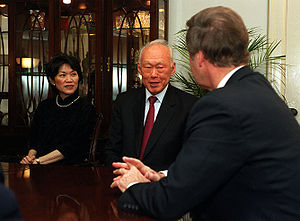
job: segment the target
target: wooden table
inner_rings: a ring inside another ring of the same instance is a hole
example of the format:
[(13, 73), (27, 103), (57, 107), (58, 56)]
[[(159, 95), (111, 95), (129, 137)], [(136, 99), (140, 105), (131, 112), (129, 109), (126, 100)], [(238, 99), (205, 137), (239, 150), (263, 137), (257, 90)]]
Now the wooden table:
[(17, 163), (1, 163), (5, 179), (5, 185), (11, 189), (15, 194), (19, 203), (23, 220), (26, 221), (49, 221), (73, 220), (96, 221), (113, 221), (126, 220), (153, 221), (154, 219), (118, 210), (116, 206), (118, 198), (121, 193), (118, 189), (112, 189), (109, 187), (113, 179), (112, 169), (102, 167), (84, 166), (74, 166), (26, 165), (21, 165)]

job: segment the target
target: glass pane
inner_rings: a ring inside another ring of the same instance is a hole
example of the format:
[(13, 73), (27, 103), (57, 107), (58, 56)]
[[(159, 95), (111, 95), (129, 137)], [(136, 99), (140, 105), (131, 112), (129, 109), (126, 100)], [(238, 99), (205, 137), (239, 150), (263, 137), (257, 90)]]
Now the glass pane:
[[(96, 6), (94, 1), (82, 2), (72, 1), (71, 5), (66, 5), (62, 4), (61, 27), (61, 51), (66, 54), (75, 56), (81, 63), (81, 67), (83, 72), (83, 80), (79, 86), (79, 92), (81, 96), (86, 96), (93, 104), (95, 99), (94, 95), (95, 87), (95, 69), (96, 27), (95, 12), (93, 12)], [(80, 7), (85, 9), (80, 11)]]
[[(134, 87), (141, 87), (141, 77), (137, 71), (137, 67), (136, 65), (138, 61), (139, 51), (142, 46), (149, 41), (150, 37), (150, 11), (149, 5), (143, 5), (142, 4), (143, 8), (135, 9), (139, 7), (132, 8), (128, 7), (118, 7), (118, 9), (113, 12), (113, 100), (120, 92), (125, 91), (129, 88)], [(135, 6), (139, 6), (137, 2)]]
[(44, 71), (45, 64), (47, 63), (48, 51), (48, 2), (34, 2), (34, 4), (17, 3), (16, 24), (16, 81), (17, 89), (16, 94), (18, 94), (16, 102), (17, 108), (17, 125), (24, 125), (26, 126), (30, 125), (33, 115), (40, 101), (47, 98), (49, 85), (46, 77)]
[(0, 125), (8, 125), (8, 87), (9, 83), (8, 74), (8, 16), (7, 12), (8, 10), (8, 6), (6, 5), (5, 7), (1, 7), (0, 10)]
[(165, 37), (165, 9), (166, 11), (165, 6), (165, 0), (160, 0), (158, 1), (159, 5), (158, 20), (158, 28), (159, 26), (158, 38), (163, 39), (165, 39), (166, 35)]

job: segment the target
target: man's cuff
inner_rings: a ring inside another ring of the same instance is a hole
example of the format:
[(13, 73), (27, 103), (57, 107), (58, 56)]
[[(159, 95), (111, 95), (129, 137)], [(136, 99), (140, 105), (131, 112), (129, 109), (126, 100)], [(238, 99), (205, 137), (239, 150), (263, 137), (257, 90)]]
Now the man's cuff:
[(167, 176), (168, 172), (168, 170), (162, 170), (164, 171), (160, 171), (158, 172), (164, 174), (164, 176)]
[(139, 182), (134, 182), (130, 183), (127, 187), (127, 189), (132, 186), (138, 183)]

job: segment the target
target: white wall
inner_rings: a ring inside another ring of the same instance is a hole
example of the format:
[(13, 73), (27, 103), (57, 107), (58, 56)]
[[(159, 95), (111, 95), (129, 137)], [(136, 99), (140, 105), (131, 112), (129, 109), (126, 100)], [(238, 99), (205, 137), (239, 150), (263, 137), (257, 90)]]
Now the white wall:
[(286, 96), (289, 106), (297, 109), (298, 111), (297, 119), (300, 123), (300, 12), (299, 14), (300, 8), (300, 0), (290, 0), (285, 2), (287, 2), (286, 31), (286, 51), (287, 57), (286, 61), (287, 65), (287, 71), (286, 92)]
[[(229, 7), (236, 11), (240, 15), (244, 21), (247, 28), (257, 28), (259, 32), (263, 34), (267, 34), (268, 0), (253, 0), (249, 1), (233, 0), (208, 0), (169, 0), (169, 31), (168, 40), (171, 45), (176, 44), (176, 33), (181, 30), (186, 28), (186, 21), (190, 19), (193, 15), (205, 8), (209, 7), (218, 6), (222, 6)], [(174, 56), (175, 60), (180, 57), (174, 50)], [(183, 71), (179, 64), (177, 67), (177, 71)], [(181, 87), (180, 84), (173, 83), (174, 86)]]
[(175, 33), (184, 28), (185, 28), (185, 24), (188, 19), (201, 10), (208, 7), (217, 6), (224, 6), (229, 7), (236, 11), (243, 19), (248, 29), (249, 28), (258, 27), (262, 33), (266, 34), (267, 32), (268, 5), (268, 0), (252, 0), (248, 1), (238, 0), (208, 0), (169, 0), (169, 42), (172, 44), (174, 41)]
[(282, 40), (281, 47), (276, 50), (276, 54), (286, 54), (286, 70), (281, 76), (281, 81), (284, 82), (282, 89), (285, 93), (284, 93), (288, 106), (292, 107), (297, 109), (299, 113), (296, 117), (299, 123), (300, 121), (300, 55), (300, 17), (299, 13), (300, 7), (300, 0), (269, 0), (269, 9), (270, 13), (269, 22), (269, 38), (273, 40)]

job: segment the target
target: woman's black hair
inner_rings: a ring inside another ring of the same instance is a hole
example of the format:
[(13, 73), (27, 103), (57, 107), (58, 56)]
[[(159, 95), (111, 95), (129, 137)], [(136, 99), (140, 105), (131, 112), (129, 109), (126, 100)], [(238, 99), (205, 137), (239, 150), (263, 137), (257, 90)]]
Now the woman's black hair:
[(59, 68), (64, 64), (68, 64), (74, 71), (76, 71), (79, 77), (79, 82), (81, 81), (83, 77), (79, 60), (73, 56), (64, 54), (60, 54), (55, 56), (46, 64), (46, 73), (48, 80), (50, 84), (56, 92), (56, 88), (50, 83), (50, 79), (54, 80), (55, 77), (58, 73)]

